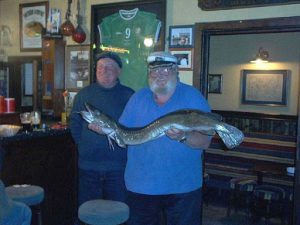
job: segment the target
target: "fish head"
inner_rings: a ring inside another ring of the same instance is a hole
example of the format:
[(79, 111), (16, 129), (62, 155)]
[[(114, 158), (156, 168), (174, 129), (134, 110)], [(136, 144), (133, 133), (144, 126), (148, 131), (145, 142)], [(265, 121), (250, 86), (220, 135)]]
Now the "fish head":
[(94, 118), (92, 114), (88, 111), (81, 111), (79, 112), (84, 120), (89, 123), (93, 122)]
[[(112, 130), (116, 129), (117, 125), (117, 123), (108, 115), (104, 113), (103, 112), (92, 105), (86, 102), (85, 105), (87, 111), (82, 111), (80, 112), (83, 118), (89, 123), (94, 122), (98, 124), (104, 129)], [(109, 131), (105, 132), (108, 133), (109, 133)]]
[(88, 113), (85, 114), (88, 114), (89, 117), (93, 119), (91, 120), (94, 121), (97, 119), (101, 121), (102, 118), (106, 119), (105, 118), (108, 116), (106, 115), (102, 112), (92, 105), (86, 102), (85, 101), (85, 106), (87, 110), (88, 111), (83, 111)]

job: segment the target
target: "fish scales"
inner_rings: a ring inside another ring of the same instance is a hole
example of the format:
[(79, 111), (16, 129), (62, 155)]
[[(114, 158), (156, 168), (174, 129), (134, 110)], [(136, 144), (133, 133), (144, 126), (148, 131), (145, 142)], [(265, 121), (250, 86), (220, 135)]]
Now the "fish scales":
[(231, 149), (239, 145), (243, 141), (244, 137), (243, 133), (237, 128), (222, 121), (220, 116), (213, 113), (204, 112), (197, 110), (180, 110), (173, 112), (161, 117), (147, 125), (143, 127), (134, 128), (130, 128), (123, 126), (102, 112), (86, 102), (87, 111), (82, 111), (80, 112), (82, 116), (88, 123), (92, 122), (97, 123), (102, 127), (102, 131), (107, 135), (109, 139), (113, 139), (119, 146), (123, 147), (127, 145), (132, 145), (141, 144), (155, 139), (165, 135), (166, 131), (172, 128), (176, 128), (185, 131), (197, 131), (206, 135), (213, 135), (218, 134), (226, 146)]

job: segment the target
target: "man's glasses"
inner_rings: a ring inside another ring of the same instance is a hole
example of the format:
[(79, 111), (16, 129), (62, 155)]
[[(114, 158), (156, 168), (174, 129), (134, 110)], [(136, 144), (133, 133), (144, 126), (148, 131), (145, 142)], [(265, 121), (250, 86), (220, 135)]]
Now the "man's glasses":
[(160, 75), (168, 76), (169, 74), (175, 70), (176, 66), (172, 65), (170, 66), (149, 67), (148, 70), (149, 73), (151, 77), (158, 77)]

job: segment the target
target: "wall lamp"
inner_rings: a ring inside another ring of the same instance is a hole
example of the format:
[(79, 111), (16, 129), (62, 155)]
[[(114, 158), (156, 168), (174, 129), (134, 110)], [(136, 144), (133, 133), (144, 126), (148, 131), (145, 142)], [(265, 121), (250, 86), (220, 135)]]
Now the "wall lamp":
[(270, 62), (268, 60), (269, 56), (269, 52), (265, 50), (261, 47), (260, 47), (257, 54), (256, 55), (255, 59), (250, 61), (252, 63), (266, 63)]

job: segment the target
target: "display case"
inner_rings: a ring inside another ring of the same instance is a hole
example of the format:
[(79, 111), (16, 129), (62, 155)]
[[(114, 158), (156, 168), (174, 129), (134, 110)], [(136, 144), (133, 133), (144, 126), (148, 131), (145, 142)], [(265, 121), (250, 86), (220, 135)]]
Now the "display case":
[(65, 41), (61, 39), (53, 39), (43, 38), (42, 43), (42, 66), (43, 64), (42, 73), (42, 111), (43, 115), (47, 115), (56, 117), (60, 117), (61, 113), (63, 110), (64, 101), (63, 103), (64, 81), (64, 71)]

